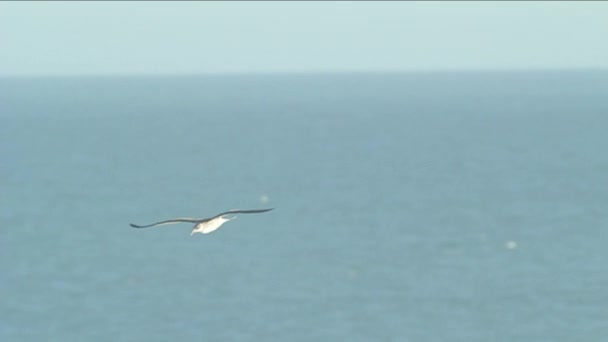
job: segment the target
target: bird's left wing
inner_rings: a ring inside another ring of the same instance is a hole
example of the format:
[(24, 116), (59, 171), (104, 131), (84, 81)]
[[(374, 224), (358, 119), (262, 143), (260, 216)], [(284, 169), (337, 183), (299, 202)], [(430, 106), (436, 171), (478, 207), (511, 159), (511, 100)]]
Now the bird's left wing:
[(150, 224), (146, 225), (140, 225), (132, 224), (131, 222), (130, 226), (134, 228), (146, 228), (160, 225), (171, 224), (187, 222), (188, 223), (197, 223), (201, 221), (200, 219), (190, 218), (174, 218), (176, 219), (171, 219)]

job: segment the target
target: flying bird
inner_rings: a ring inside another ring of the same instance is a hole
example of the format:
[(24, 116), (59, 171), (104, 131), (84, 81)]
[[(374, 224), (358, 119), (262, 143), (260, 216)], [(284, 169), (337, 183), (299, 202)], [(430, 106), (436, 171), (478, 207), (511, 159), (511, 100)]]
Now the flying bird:
[(250, 214), (267, 212), (275, 208), (270, 208), (268, 209), (238, 210), (238, 209), (226, 211), (209, 218), (198, 219), (196, 218), (178, 218), (166, 220), (146, 225), (142, 225), (130, 224), (131, 227), (136, 228), (145, 228), (168, 224), (183, 223), (194, 223), (190, 236), (196, 233), (208, 234), (216, 230), (225, 223), (237, 217), (236, 216), (230, 217), (225, 217), (225, 215), (234, 214)]

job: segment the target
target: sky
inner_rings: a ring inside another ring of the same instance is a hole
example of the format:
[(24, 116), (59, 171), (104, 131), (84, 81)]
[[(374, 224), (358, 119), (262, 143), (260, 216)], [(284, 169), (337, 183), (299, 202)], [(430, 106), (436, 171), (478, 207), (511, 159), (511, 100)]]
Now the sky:
[(608, 69), (608, 2), (319, 2), (36, 2), (0, 2), (0, 76), (174, 74), (306, 72), (478, 70), (483, 69)]

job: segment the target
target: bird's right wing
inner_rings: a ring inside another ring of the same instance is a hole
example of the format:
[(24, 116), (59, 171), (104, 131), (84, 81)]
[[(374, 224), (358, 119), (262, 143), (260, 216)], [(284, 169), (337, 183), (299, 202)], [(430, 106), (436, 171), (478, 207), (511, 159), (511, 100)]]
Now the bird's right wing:
[(175, 218), (177, 219), (172, 219), (158, 222), (146, 225), (140, 225), (132, 224), (131, 222), (130, 226), (134, 228), (146, 228), (155, 226), (168, 224), (183, 223), (183, 222), (190, 223), (196, 223), (200, 222), (200, 219), (190, 218)]
[(257, 209), (245, 210), (235, 209), (224, 212), (221, 213), (209, 219), (220, 217), (224, 215), (233, 214), (244, 214), (261, 213), (270, 211), (274, 209), (275, 208), (271, 208), (267, 209)]

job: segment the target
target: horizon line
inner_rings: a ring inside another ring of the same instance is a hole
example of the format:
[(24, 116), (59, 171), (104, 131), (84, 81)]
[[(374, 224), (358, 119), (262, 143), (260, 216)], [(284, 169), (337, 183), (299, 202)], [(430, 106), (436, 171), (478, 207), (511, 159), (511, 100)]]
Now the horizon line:
[(554, 67), (541, 68), (535, 67), (519, 67), (517, 68), (456, 68), (434, 69), (406, 69), (384, 70), (322, 70), (282, 71), (235, 71), (213, 72), (158, 72), (154, 73), (132, 72), (103, 73), (62, 74), (56, 73), (24, 74), (0, 74), (0, 79), (19, 78), (28, 78), (32, 79), (39, 78), (147, 78), (170, 77), (207, 77), (230, 76), (285, 76), (296, 75), (300, 76), (307, 75), (351, 75), (376, 74), (380, 75), (393, 74), (429, 74), (452, 73), (510, 73), (533, 72), (608, 72), (608, 67), (574, 67), (570, 68)]

